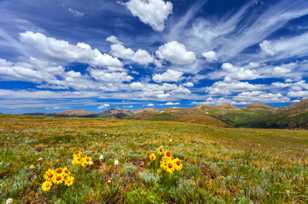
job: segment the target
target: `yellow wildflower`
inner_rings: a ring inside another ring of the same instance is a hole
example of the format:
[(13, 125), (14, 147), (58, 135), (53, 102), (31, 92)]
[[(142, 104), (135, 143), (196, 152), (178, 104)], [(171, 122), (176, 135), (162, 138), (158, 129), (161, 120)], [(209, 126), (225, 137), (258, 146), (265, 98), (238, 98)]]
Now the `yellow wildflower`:
[(50, 191), (50, 190), (52, 186), (52, 182), (50, 181), (45, 181), (44, 183), (43, 181), (42, 187), (41, 185), (42, 190), (46, 192)]
[(88, 165), (93, 165), (93, 161), (91, 157), (89, 156), (85, 156), (85, 160), (87, 161)]
[(44, 179), (48, 181), (51, 181), (53, 178), (55, 174), (55, 171), (51, 169), (49, 169), (45, 172), (44, 177)]
[(174, 168), (175, 170), (180, 171), (183, 167), (183, 165), (180, 159), (177, 158), (173, 160)]
[(64, 181), (64, 185), (69, 186), (73, 185), (74, 181), (74, 177), (72, 176), (67, 176)]
[(53, 183), (58, 185), (62, 183), (63, 183), (63, 178), (62, 174), (56, 174), (53, 178)]
[(164, 158), (165, 157), (169, 159), (172, 159), (172, 153), (170, 151), (166, 151), (164, 154)]
[(167, 166), (167, 161), (166, 160), (162, 160), (160, 163), (160, 168), (164, 170), (166, 170)]
[(91, 157), (84, 155), (83, 154), (81, 151), (78, 151), (74, 153), (73, 156), (72, 164), (76, 166), (79, 165), (83, 167), (86, 167), (93, 164), (93, 161)]
[(159, 155), (163, 155), (164, 153), (164, 149), (161, 145), (158, 149), (158, 153)]
[(63, 170), (63, 175), (64, 175), (67, 176), (65, 175), (70, 175), (70, 172), (67, 167), (64, 167)]
[(154, 153), (150, 153), (152, 154), (149, 154), (149, 160), (152, 161), (156, 160), (156, 155)]
[(82, 158), (80, 157), (73, 157), (72, 164), (76, 166), (81, 164), (82, 162)]
[(73, 157), (81, 157), (82, 155), (82, 151), (78, 150), (73, 153)]
[(174, 168), (175, 165), (174, 165), (172, 161), (168, 161), (166, 167), (165, 171), (171, 174), (173, 173), (175, 169)]
[(86, 157), (88, 156), (85, 156), (81, 158), (81, 163), (79, 164), (83, 167), (87, 167), (89, 164), (89, 158)]
[(57, 175), (62, 175), (64, 171), (63, 172), (63, 168), (60, 167), (56, 169), (55, 172)]

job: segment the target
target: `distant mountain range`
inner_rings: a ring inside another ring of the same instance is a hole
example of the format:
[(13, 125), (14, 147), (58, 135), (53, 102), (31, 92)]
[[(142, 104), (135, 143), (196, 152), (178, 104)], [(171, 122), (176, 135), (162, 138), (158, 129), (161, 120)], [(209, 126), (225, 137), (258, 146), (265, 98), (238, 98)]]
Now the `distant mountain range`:
[[(50, 116), (73, 117), (92, 117), (111, 118), (145, 120), (176, 121), (196, 123), (212, 125), (219, 127), (240, 127), (263, 128), (308, 128), (308, 99), (284, 108), (276, 108), (260, 103), (251, 104), (243, 108), (239, 108), (235, 107), (230, 104), (223, 104), (215, 106), (207, 105), (201, 105), (190, 108), (173, 108), (159, 109), (149, 108), (138, 110), (120, 110), (112, 109), (99, 113), (91, 112), (83, 110), (67, 110), (60, 113), (46, 114)], [(47, 115), (45, 114), (35, 113), (29, 115)]]

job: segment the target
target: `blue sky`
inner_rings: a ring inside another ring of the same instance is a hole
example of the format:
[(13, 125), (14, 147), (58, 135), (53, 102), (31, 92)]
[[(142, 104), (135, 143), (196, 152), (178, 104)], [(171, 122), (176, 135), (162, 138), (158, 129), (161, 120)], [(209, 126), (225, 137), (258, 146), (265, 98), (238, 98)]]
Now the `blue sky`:
[(302, 0), (207, 0), (91, 0), (87, 1), (77, 0), (0, 0), (0, 113), (48, 112), (57, 112), (67, 109), (84, 109), (97, 112), (112, 108), (136, 109), (141, 108), (189, 107), (201, 104), (214, 104), (229, 103), (239, 106), (259, 102), (277, 106), (284, 106), (308, 98), (308, 0)]

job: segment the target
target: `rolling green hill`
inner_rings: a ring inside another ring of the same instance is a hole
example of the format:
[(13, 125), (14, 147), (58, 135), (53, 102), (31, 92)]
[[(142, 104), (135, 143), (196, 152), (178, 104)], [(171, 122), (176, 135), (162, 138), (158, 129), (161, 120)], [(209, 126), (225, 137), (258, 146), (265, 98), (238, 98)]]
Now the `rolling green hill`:
[(255, 105), (240, 109), (221, 110), (215, 109), (209, 110), (210, 115), (217, 118), (234, 127), (241, 127), (264, 128), (308, 128), (308, 100), (304, 100), (304, 101), (294, 104), (286, 108), (273, 108), (266, 106), (262, 105), (256, 106)]
[[(249, 105), (243, 108), (237, 108), (229, 104), (225, 104), (213, 106), (209, 105), (202, 105), (190, 108), (174, 108), (158, 109), (150, 108), (139, 110), (119, 110), (113, 109), (105, 111), (101, 113), (94, 113), (81, 110), (70, 110), (55, 114), (49, 114), (50, 116), (83, 117), (123, 119), (151, 120), (152, 121), (172, 121), (185, 122), (209, 125), (220, 127), (230, 127), (261, 128), (301, 128), (305, 129), (308, 128), (308, 100), (303, 100), (302, 102), (296, 103), (284, 108), (276, 108), (263, 104), (258, 103)], [(44, 114), (36, 114), (40, 115), (44, 116)]]
[(133, 119), (147, 120), (162, 121), (173, 121), (186, 122), (202, 124), (211, 125), (219, 127), (225, 127), (229, 126), (227, 125), (222, 121), (214, 117), (210, 116), (205, 112), (199, 109), (193, 108), (180, 108), (176, 109), (165, 109), (157, 111), (153, 110), (148, 111), (148, 110), (143, 111), (139, 111), (133, 115)]
[(219, 127), (235, 127), (258, 128), (308, 128), (308, 100), (304, 100), (304, 101), (297, 103), (285, 108), (273, 108), (273, 107), (258, 103), (249, 105), (243, 108), (237, 108), (227, 104), (217, 105), (219, 106), (202, 105), (191, 108), (159, 109), (161, 110), (151, 109), (139, 110), (130, 114), (127, 118), (143, 120), (164, 121), (174, 121), (187, 122), (211, 125)]

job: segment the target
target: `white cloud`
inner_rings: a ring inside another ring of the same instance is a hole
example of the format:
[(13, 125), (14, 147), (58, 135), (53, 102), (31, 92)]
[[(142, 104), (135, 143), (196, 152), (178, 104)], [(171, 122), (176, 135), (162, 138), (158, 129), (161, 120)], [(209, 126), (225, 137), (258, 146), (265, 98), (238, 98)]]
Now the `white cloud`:
[[(113, 71), (106, 69), (96, 69), (93, 71), (94, 68), (88, 69), (89, 73), (98, 81), (93, 80), (88, 74), (88, 72), (83, 75), (79, 72), (73, 71), (74, 70), (66, 71), (63, 67), (51, 62), (39, 60), (34, 58), (26, 59), (23, 61), (12, 62), (0, 58), (0, 80), (10, 80), (27, 81), (34, 82), (37, 88), (60, 89), (67, 89), (71, 88), (75, 90), (101, 90), (116, 91), (123, 86), (122, 82), (129, 81), (133, 78), (127, 74), (125, 70), (117, 71)], [(101, 81), (107, 82), (109, 83), (101, 83)]]
[(263, 42), (259, 44), (262, 51), (263, 51), (267, 54), (272, 56), (275, 55), (275, 51), (274, 51), (272, 46), (270, 42), (266, 40), (264, 41)]
[(112, 44), (123, 44), (116, 36), (112, 35), (106, 38), (107, 43), (108, 42)]
[(252, 91), (248, 92), (245, 92), (241, 93), (233, 98), (235, 101), (249, 103), (261, 102), (266, 103), (280, 103), (289, 102), (289, 98), (285, 96), (284, 96), (280, 93), (269, 93), (262, 91)]
[(134, 82), (129, 85), (132, 89), (137, 90), (141, 90), (146, 86), (144, 85), (140, 82)]
[(153, 63), (154, 59), (153, 58), (147, 51), (140, 49), (138, 49), (134, 54), (133, 59), (132, 57), (132, 61), (133, 61), (139, 64), (146, 65), (150, 63)]
[(159, 83), (162, 82), (175, 82), (180, 81), (183, 75), (183, 73), (175, 70), (168, 69), (167, 71), (161, 74), (155, 74), (152, 79), (154, 79), (152, 80)]
[(147, 104), (148, 107), (153, 107), (155, 105), (152, 103)]
[(171, 2), (162, 0), (130, 0), (130, 1), (126, 3), (126, 7), (129, 9), (133, 16), (137, 16), (142, 22), (149, 25), (156, 31), (163, 31), (165, 27), (165, 22), (170, 14), (172, 13), (173, 6)]
[(110, 52), (113, 56), (118, 57), (124, 59), (132, 59), (134, 55), (134, 51), (132, 49), (128, 48), (127, 49), (124, 45), (120, 44), (112, 44), (110, 48), (111, 48), (111, 51)]
[(29, 59), (25, 61), (15, 62), (8, 61), (0, 58), (0, 79), (15, 80), (28, 81), (37, 82), (41, 82), (48, 81), (56, 79), (56, 76), (62, 76), (64, 73), (64, 69), (63, 67), (56, 64), (44, 61), (38, 60), (34, 58)]
[(266, 57), (260, 56), (268, 60), (276, 60), (288, 58), (293, 57), (301, 57), (308, 56), (308, 44), (307, 40), (308, 36), (308, 32), (302, 34), (286, 38), (282, 38), (277, 40), (272, 40), (271, 42), (266, 40), (259, 44), (262, 51), (268, 55), (270, 55)]
[(0, 97), (7, 99), (59, 99), (68, 98), (66, 99), (75, 98), (82, 98), (97, 97), (99, 93), (93, 92), (88, 92), (90, 91), (85, 92), (75, 91), (74, 92), (70, 91), (58, 92), (49, 91), (31, 90), (14, 90), (0, 89)]
[(73, 78), (77, 78), (81, 77), (81, 73), (79, 72), (72, 71), (68, 71), (66, 74), (66, 76)]
[(110, 104), (103, 104), (97, 107), (99, 109), (105, 109), (110, 107)]
[(177, 65), (186, 65), (194, 63), (196, 59), (196, 57), (194, 53), (190, 51), (187, 51), (185, 45), (182, 44), (176, 41), (171, 41), (159, 47), (159, 48), (156, 52), (157, 57), (161, 59), (164, 59), (173, 63)]
[(75, 17), (83, 17), (85, 14), (82, 12), (78, 10), (70, 8), (68, 8), (69, 13), (70, 13)]
[(289, 97), (303, 99), (308, 98), (308, 84), (305, 80), (295, 81), (286, 80), (285, 82), (276, 82), (271, 84), (271, 87), (276, 90), (281, 91), (281, 89), (287, 90), (287, 94)]
[(272, 70), (274, 76), (280, 76), (290, 73), (291, 70), (286, 67), (279, 66), (275, 66)]
[(270, 65), (259, 63), (250, 63), (242, 66), (238, 66), (230, 63), (224, 63), (221, 68), (223, 69), (208, 73), (208, 77), (211, 79), (219, 79), (223, 78), (226, 80), (251, 80), (265, 78), (286, 78), (290, 79), (299, 80), (303, 77), (308, 76), (308, 70), (304, 68), (307, 67), (306, 62), (295, 61), (290, 63), (277, 65)]
[(222, 66), (222, 70), (216, 71), (209, 74), (209, 77), (213, 79), (223, 78), (223, 77), (228, 80), (251, 80), (259, 78), (259, 74), (255, 68), (251, 68), (250, 66), (244, 67), (237, 66), (230, 63), (224, 63)]
[(117, 37), (113, 36), (109, 36), (106, 40), (106, 41), (111, 43), (110, 49), (111, 47), (110, 54), (114, 56), (123, 59), (130, 60), (137, 63), (142, 65), (146, 65), (154, 62), (154, 58), (145, 50), (141, 49), (138, 49), (136, 52), (130, 48), (125, 47), (121, 41), (119, 41)]
[(102, 70), (93, 68), (90, 68), (89, 72), (91, 76), (95, 79), (99, 81), (108, 82), (123, 82), (132, 81), (130, 80), (134, 79), (125, 72), (107, 72), (106, 70)]
[(218, 96), (218, 95), (223, 96), (231, 95), (235, 93), (250, 91), (255, 91), (264, 89), (266, 87), (263, 85), (259, 85), (251, 84), (247, 82), (233, 81), (217, 81), (219, 82), (215, 82), (212, 86), (206, 88), (206, 91), (209, 95)]
[(58, 40), (54, 38), (48, 37), (41, 33), (36, 33), (29, 31), (20, 34), (20, 39), (22, 43), (23, 43), (31, 50), (35, 53), (42, 55), (46, 57), (66, 62), (78, 62), (87, 63), (93, 66), (105, 66), (111, 69), (122, 69), (122, 63), (118, 59), (111, 56), (107, 54), (101, 53), (98, 49), (94, 49), (89, 45), (85, 43), (78, 43), (75, 45), (63, 40)]
[(180, 105), (180, 103), (178, 102), (167, 102), (163, 105), (169, 106)]
[(304, 99), (308, 98), (308, 90), (302, 90), (300, 91), (292, 91), (288, 92), (288, 96), (291, 97), (301, 98)]
[(295, 79), (297, 80), (305, 76), (305, 71), (301, 70), (302, 64), (301, 62), (293, 62), (291, 63), (283, 64), (272, 66), (274, 65), (264, 65), (258, 68), (257, 71), (259, 74), (259, 78), (270, 78), (268, 77), (277, 78), (284, 78)]
[(187, 82), (183, 84), (183, 86), (188, 87), (193, 87), (195, 85), (191, 82)]
[(289, 83), (283, 83), (279, 82), (275, 82), (271, 84), (272, 87), (278, 89), (282, 89), (290, 87), (292, 85)]
[(217, 57), (216, 52), (212, 51), (206, 51), (208, 52), (203, 52), (202, 55), (208, 62), (213, 62), (218, 60)]
[[(289, 22), (304, 16), (308, 14), (308, 2), (303, 0), (295, 0), (291, 2), (288, 0), (282, 0), (272, 4), (265, 9), (255, 5), (253, 0), (251, 1), (235, 13), (228, 13), (218, 18), (202, 18), (202, 17), (194, 19), (191, 26), (185, 24), (179, 28), (175, 34), (171, 33), (169, 34), (168, 39), (182, 41), (196, 53), (201, 53), (205, 50), (215, 50), (216, 53), (220, 60), (226, 61), (237, 60), (249, 61), (250, 58), (257, 57), (254, 55), (248, 57), (241, 55), (250, 47), (260, 43), (272, 34), (283, 27)], [(303, 49), (299, 52), (303, 53)]]
[(187, 100), (187, 94), (191, 94), (190, 90), (184, 87), (179, 85), (166, 83), (160, 84), (143, 83), (139, 82), (134, 82), (129, 85), (131, 89), (136, 91), (130, 94), (136, 95), (140, 94), (140, 97), (145, 98), (154, 98), (165, 99), (169, 98), (173, 99), (178, 98), (186, 98)]

